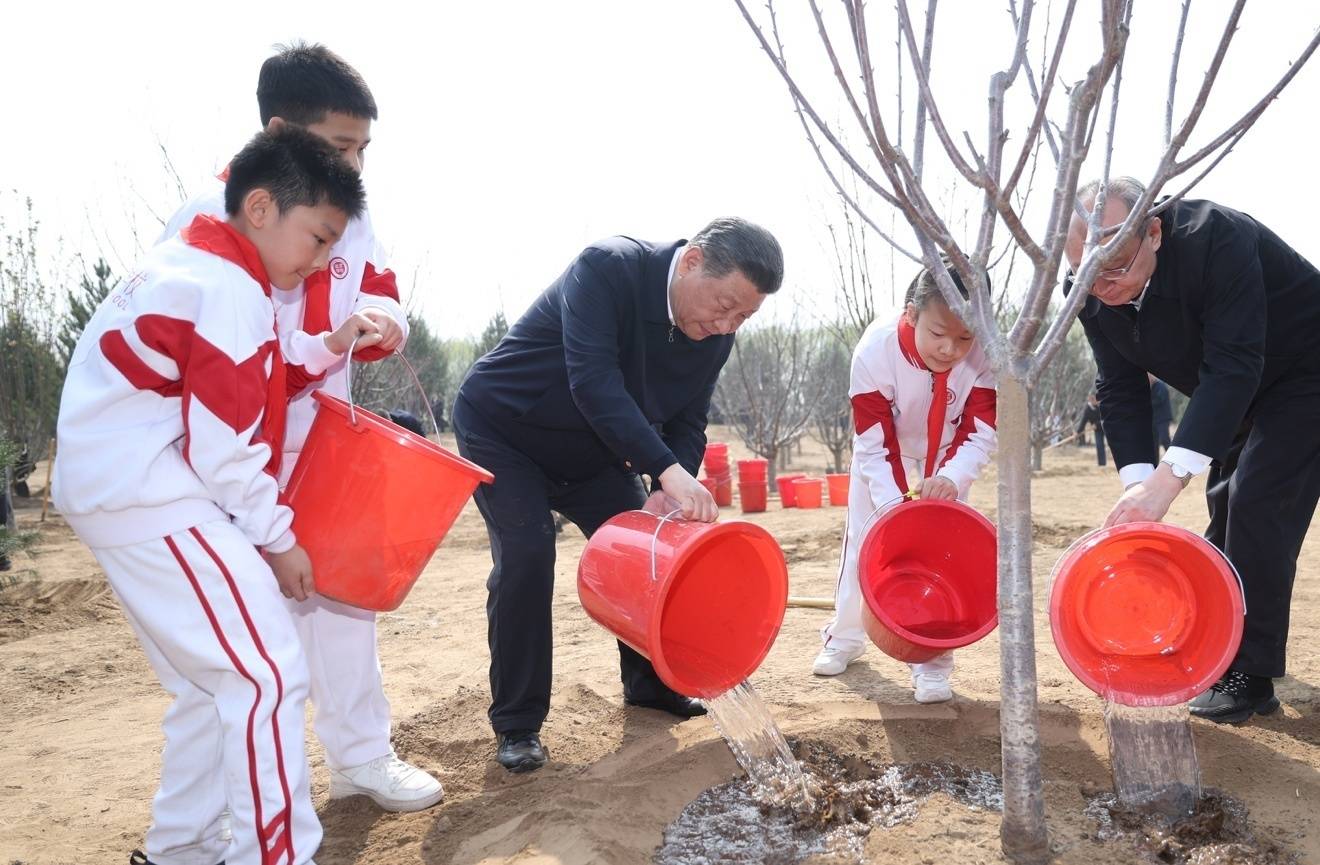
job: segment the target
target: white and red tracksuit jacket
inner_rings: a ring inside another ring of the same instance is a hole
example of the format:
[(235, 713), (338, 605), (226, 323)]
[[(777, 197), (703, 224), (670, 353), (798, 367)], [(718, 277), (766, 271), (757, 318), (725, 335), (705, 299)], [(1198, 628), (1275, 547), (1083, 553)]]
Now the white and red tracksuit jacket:
[(965, 498), (974, 479), (991, 459), (996, 446), (995, 416), (996, 396), (993, 371), (979, 344), (948, 373), (934, 374), (924, 365), (916, 349), (914, 328), (900, 315), (896, 321), (869, 325), (853, 354), (849, 391), (855, 427), (852, 473), (870, 492), (871, 505), (862, 516), (909, 491), (908, 468), (918, 469), (920, 477), (942, 476), (956, 484), (960, 498)]
[[(343, 324), (351, 315), (372, 307), (384, 311), (403, 328), (405, 342), (408, 334), (408, 322), (400, 301), (395, 274), (386, 267), (367, 212), (358, 217), (350, 220), (342, 237), (332, 246), (328, 267), (306, 280), (302, 287), (287, 291), (276, 289), (272, 291), (281, 350), (286, 361), (290, 401), (284, 446), (286, 476), (303, 445), (315, 415), (316, 403), (310, 396), (317, 387), (344, 400), (348, 396), (344, 370), (348, 358), (328, 351), (323, 337)], [(225, 171), (217, 178), (214, 187), (187, 202), (169, 221), (158, 243), (174, 236), (199, 213), (225, 218), (224, 193)], [(388, 355), (375, 347), (355, 352), (358, 361), (374, 361)]]
[(255, 246), (225, 222), (201, 215), (177, 237), (152, 249), (137, 273), (117, 286), (89, 321), (72, 356), (61, 399), (53, 490), (55, 504), (78, 534), (91, 547), (117, 547), (169, 535), (210, 520), (228, 518), (256, 546), (281, 553), (294, 545), (291, 510), (277, 500), (285, 417), (286, 373), (278, 348), (269, 282)]

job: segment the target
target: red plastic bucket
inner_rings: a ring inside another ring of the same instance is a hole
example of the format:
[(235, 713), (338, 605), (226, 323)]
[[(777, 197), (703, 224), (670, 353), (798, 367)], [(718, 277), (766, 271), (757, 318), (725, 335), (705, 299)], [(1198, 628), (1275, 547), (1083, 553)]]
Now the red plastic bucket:
[(765, 483), (768, 475), (768, 460), (756, 458), (737, 461), (740, 483)]
[(675, 691), (693, 697), (716, 697), (750, 676), (766, 657), (778, 633), (784, 615), (788, 588), (787, 568), (782, 551), (768, 531), (748, 522), (701, 523), (661, 518), (643, 511), (629, 511), (610, 519), (595, 532), (581, 555), (578, 571), (578, 591), (582, 605), (590, 617), (651, 661), (661, 679)]
[(995, 528), (981, 513), (958, 501), (918, 500), (899, 504), (883, 514), (865, 536), (859, 556), (859, 576), (863, 597), (863, 625), (874, 644), (891, 657), (912, 663), (928, 661), (945, 652), (976, 642), (997, 626), (997, 545)]
[(1054, 567), (1050, 606), (1050, 625), (1055, 644), (1066, 665), (1081, 682), (1109, 700), (1132, 706), (1174, 705), (1185, 702), (1209, 688), (1228, 668), (1237, 652), (1243, 631), (1244, 604), (1239, 579), (1232, 565), (1215, 546), (1190, 531), (1164, 523), (1136, 522), (1093, 531), (1072, 544)]
[(699, 481), (707, 490), (713, 498), (717, 496), (717, 482), (715, 478), (711, 477), (704, 477), (699, 479)]
[(478, 484), (494, 480), (489, 472), (434, 443), (368, 411), (356, 410), (352, 422), (348, 403), (317, 390), (318, 410), (287, 487), (288, 501), (294, 512), (293, 531), (311, 559), (317, 593), (367, 610), (388, 611), (399, 607)]
[(801, 509), (812, 509), (822, 506), (824, 481), (819, 478), (802, 477), (794, 479), (792, 483), (795, 506)]
[(715, 477), (716, 485), (714, 496), (717, 506), (722, 507), (726, 507), (731, 506), (733, 497), (732, 490), (733, 486), (731, 477), (727, 472)]
[(757, 483), (739, 483), (739, 496), (743, 513), (765, 512), (767, 506), (768, 490), (765, 481)]
[(846, 506), (848, 502), (848, 496), (850, 480), (850, 474), (839, 474), (831, 473), (826, 475), (828, 486), (830, 506)]
[(789, 508), (796, 507), (796, 503), (795, 492), (793, 484), (794, 480), (805, 477), (802, 473), (795, 474), (781, 474), (775, 479), (783, 508)]

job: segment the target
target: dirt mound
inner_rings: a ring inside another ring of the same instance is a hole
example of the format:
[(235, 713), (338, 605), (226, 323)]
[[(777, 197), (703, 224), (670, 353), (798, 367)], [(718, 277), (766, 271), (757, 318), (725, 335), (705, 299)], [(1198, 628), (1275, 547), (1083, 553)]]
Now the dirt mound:
[(34, 579), (23, 580), (0, 590), (0, 645), (24, 639), (39, 634), (68, 630), (104, 622), (121, 616), (117, 602), (104, 578), (88, 578), (47, 582)]

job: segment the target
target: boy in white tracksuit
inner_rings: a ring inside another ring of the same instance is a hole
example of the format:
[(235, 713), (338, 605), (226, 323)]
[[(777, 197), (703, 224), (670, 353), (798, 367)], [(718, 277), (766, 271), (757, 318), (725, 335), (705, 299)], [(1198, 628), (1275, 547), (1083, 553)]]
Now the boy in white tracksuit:
[[(869, 325), (853, 354), (849, 391), (855, 428), (847, 523), (835, 599), (836, 616), (822, 629), (823, 647), (812, 666), (816, 675), (838, 675), (864, 652), (866, 638), (862, 622), (862, 599), (858, 573), (859, 550), (874, 516), (897, 503), (909, 490), (909, 473), (917, 477), (916, 491), (924, 498), (966, 500), (971, 484), (992, 456), (996, 444), (994, 374), (985, 355), (966, 326), (950, 311), (928, 271), (923, 270), (908, 289), (904, 311), (893, 321)], [(938, 702), (952, 698), (948, 679), (954, 663), (951, 651), (930, 661), (911, 665), (915, 697), (920, 702)], [(962, 282), (951, 267), (949, 272), (961, 291)]]
[[(318, 596), (303, 601), (289, 600), (309, 664), (316, 733), (322, 743), (331, 773), (331, 799), (363, 793), (390, 811), (412, 811), (430, 807), (444, 797), (439, 781), (395, 756), (390, 742), (391, 722), (378, 659), (375, 613)], [(288, 365), (289, 403), (280, 486), (286, 486), (316, 414), (315, 389), (347, 400), (347, 345), (335, 345), (327, 336), (343, 327), (354, 327), (365, 336), (353, 358), (360, 361), (380, 360), (403, 346), (409, 330), (393, 273), (386, 266), (365, 209), (347, 228), (330, 253), (329, 266), (295, 290), (272, 292), (281, 348)], [(263, 124), (270, 130), (292, 123), (320, 136), (338, 148), (345, 163), (360, 173), (376, 107), (367, 85), (346, 62), (322, 46), (298, 44), (266, 60), (259, 77), (258, 100)], [(222, 209), (221, 183), (186, 203), (167, 225), (161, 240), (172, 236), (198, 213), (216, 213)]]
[[(227, 219), (199, 215), (175, 238), (152, 249), (138, 273), (116, 287), (89, 321), (72, 355), (61, 401), (53, 489), (55, 504), (100, 563), (163, 686), (175, 696), (163, 722), (166, 741), (145, 856), (136, 850), (129, 861), (159, 865), (310, 863), (322, 833), (310, 800), (303, 730), (308, 671), (283, 594), (306, 597), (313, 586), (310, 563), (291, 530), (292, 512), (279, 501), (278, 481), (286, 401), (285, 372), (275, 333), (271, 288), (289, 289), (328, 261), (329, 246), (365, 201), (360, 181), (320, 139), (301, 130), (259, 135), (235, 157), (226, 193)], [(229, 811), (231, 844), (221, 824)]]

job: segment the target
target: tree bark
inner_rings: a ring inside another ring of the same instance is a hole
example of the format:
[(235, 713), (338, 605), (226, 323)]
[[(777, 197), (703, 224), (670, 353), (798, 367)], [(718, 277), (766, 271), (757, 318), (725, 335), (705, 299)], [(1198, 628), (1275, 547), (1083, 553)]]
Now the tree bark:
[(998, 597), (1002, 679), (1000, 708), (1004, 798), (1000, 843), (1005, 856), (1022, 865), (1048, 862), (1049, 853), (1040, 765), (1032, 581), (1032, 534), (1030, 496), (1030, 448), (1028, 394), (1022, 382), (1006, 371), (998, 375), (997, 418), (998, 440), (998, 558), (999, 576)]

